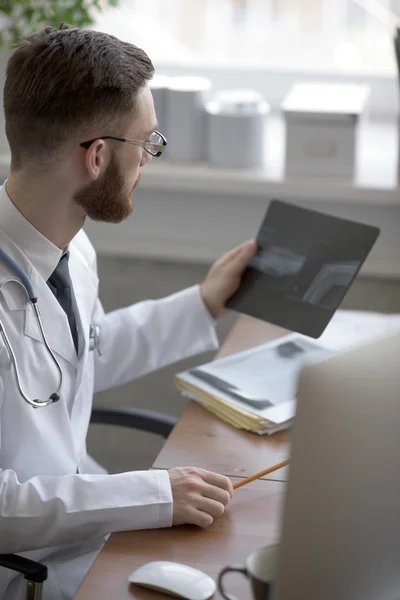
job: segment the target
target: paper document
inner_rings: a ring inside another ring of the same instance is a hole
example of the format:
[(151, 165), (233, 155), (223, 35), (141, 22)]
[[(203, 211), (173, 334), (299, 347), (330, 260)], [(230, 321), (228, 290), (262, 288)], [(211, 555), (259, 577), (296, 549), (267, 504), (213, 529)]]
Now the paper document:
[(295, 413), (298, 376), (304, 364), (327, 356), (331, 353), (347, 349), (352, 346), (360, 345), (378, 337), (384, 337), (400, 330), (400, 314), (390, 315), (357, 311), (338, 311), (318, 342), (301, 334), (293, 333), (233, 355), (216, 360), (176, 375), (176, 384), (183, 394), (199, 402), (214, 414), (234, 426), (261, 434), (270, 433), (289, 427)]
[[(271, 406), (292, 400), (296, 392), (297, 371), (312, 354), (325, 350), (319, 345), (302, 338), (298, 335), (292, 334), (273, 342), (258, 346), (247, 351), (210, 363), (199, 368), (188, 372), (202, 380), (202, 373), (216, 377), (214, 385), (227, 392), (232, 391), (238, 399), (257, 408), (256, 399), (263, 400)], [(213, 381), (209, 378), (208, 382), (212, 385)], [(254, 402), (245, 400), (250, 397)]]

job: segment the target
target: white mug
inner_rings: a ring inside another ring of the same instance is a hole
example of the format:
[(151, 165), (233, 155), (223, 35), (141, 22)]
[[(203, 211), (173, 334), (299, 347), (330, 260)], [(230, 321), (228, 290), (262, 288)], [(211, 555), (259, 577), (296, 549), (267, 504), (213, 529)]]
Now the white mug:
[(225, 600), (236, 600), (235, 596), (227, 593), (224, 588), (223, 583), (223, 579), (226, 574), (230, 572), (237, 572), (241, 573), (247, 577), (251, 584), (254, 600), (273, 600), (273, 583), (276, 573), (276, 566), (277, 550), (278, 546), (274, 545), (259, 549), (250, 554), (246, 560), (244, 565), (233, 565), (225, 567), (219, 574), (218, 579), (218, 588), (220, 593)]

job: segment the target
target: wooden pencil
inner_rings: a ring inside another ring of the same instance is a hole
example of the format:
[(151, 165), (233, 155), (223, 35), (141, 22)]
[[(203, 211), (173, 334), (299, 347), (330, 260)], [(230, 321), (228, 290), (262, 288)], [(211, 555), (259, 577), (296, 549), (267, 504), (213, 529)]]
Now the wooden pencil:
[(284, 467), (289, 464), (289, 460), (285, 460), (275, 465), (257, 473), (249, 477), (244, 479), (237, 482), (233, 485), (233, 489), (237, 489), (251, 482), (271, 473)]

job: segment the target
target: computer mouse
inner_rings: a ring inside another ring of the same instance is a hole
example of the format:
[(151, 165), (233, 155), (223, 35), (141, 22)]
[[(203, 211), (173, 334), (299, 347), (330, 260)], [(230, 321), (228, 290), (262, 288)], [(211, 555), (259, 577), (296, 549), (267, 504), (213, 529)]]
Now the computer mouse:
[(184, 564), (166, 561), (154, 561), (143, 565), (131, 573), (128, 579), (133, 584), (152, 589), (173, 596), (187, 600), (207, 600), (216, 592), (216, 585), (213, 579), (201, 571), (193, 568)]

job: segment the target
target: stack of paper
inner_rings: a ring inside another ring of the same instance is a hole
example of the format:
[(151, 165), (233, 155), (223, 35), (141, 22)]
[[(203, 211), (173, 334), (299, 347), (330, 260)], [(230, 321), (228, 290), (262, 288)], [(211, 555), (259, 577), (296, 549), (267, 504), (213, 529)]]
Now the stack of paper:
[(279, 339), (227, 357), (222, 358), (176, 375), (176, 384), (183, 394), (199, 402), (214, 414), (235, 427), (262, 434), (270, 434), (288, 427), (293, 419), (296, 408), (296, 395), (298, 374), (305, 362), (351, 346), (361, 344), (371, 339), (388, 335), (392, 332), (400, 330), (400, 315), (386, 315), (375, 313), (348, 311), (338, 311), (318, 342), (300, 334), (289, 334)]

